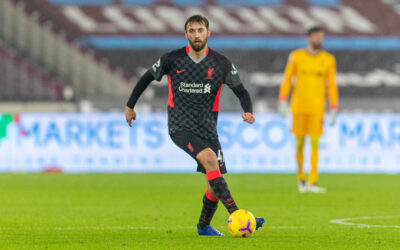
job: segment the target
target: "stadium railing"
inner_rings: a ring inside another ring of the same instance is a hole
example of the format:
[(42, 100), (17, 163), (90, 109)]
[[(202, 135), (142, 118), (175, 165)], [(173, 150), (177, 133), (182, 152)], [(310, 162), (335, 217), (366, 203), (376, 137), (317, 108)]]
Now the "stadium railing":
[(0, 2), (0, 19), (1, 23), (0, 36), (7, 44), (11, 44), (24, 56), (29, 58), (42, 67), (61, 82), (66, 85), (70, 85), (73, 89), (67, 97), (67, 100), (78, 100), (93, 97), (105, 96), (114, 97), (126, 96), (130, 91), (131, 87), (129, 79), (125, 76), (121, 70), (112, 67), (107, 61), (96, 55), (93, 51), (81, 47), (76, 43), (66, 37), (66, 32), (61, 29), (55, 27), (51, 21), (41, 17), (41, 12), (28, 10), (26, 7), (26, 2), (11, 0), (4, 0)]
[(1, 76), (0, 85), (2, 90), (0, 93), (1, 100), (14, 101), (58, 101), (63, 100), (64, 96), (63, 97), (64, 86), (54, 78), (44, 72), (33, 64), (23, 58), (10, 48), (0, 42), (0, 72)]

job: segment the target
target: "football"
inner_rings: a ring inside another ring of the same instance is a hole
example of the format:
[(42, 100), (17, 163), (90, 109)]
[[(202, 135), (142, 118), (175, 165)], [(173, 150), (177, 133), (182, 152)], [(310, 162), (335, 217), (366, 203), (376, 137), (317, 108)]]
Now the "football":
[(250, 212), (246, 210), (242, 209), (238, 210), (237, 210), (230, 215), (228, 219), (228, 229), (232, 236), (237, 237), (247, 237), (251, 236), (254, 232), (256, 228), (256, 221), (254, 215)]

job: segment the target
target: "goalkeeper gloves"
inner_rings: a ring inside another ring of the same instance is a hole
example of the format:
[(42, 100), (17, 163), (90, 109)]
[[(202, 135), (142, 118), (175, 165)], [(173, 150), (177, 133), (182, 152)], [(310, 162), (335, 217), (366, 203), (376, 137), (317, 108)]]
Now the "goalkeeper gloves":
[(278, 105), (278, 113), (283, 117), (285, 117), (287, 115), (288, 111), (288, 101), (286, 100), (279, 100)]
[(328, 117), (330, 126), (332, 126), (336, 123), (337, 115), (337, 109), (331, 109), (328, 114)]

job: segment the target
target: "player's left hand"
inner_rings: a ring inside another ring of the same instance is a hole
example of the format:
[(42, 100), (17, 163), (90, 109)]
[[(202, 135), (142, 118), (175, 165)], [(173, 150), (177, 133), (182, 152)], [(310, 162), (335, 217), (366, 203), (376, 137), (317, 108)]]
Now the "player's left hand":
[(337, 109), (331, 109), (329, 112), (328, 117), (330, 126), (332, 126), (336, 123), (337, 115)]
[(251, 124), (253, 124), (255, 122), (255, 118), (252, 113), (248, 112), (244, 113), (242, 115), (243, 120), (248, 123)]
[(126, 106), (125, 109), (125, 113), (126, 121), (131, 128), (132, 126), (132, 120), (136, 120), (136, 112), (132, 109)]

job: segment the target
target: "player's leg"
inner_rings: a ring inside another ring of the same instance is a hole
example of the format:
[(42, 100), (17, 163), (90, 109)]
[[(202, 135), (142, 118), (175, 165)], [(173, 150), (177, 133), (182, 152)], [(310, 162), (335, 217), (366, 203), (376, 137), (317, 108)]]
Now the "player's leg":
[(205, 194), (203, 198), (203, 206), (201, 212), (200, 218), (199, 219), (198, 228), (202, 229), (209, 225), (210, 225), (212, 219), (218, 206), (218, 202), (219, 200), (215, 194), (207, 180), (207, 189)]
[(311, 169), (309, 174), (308, 183), (309, 181), (308, 191), (316, 193), (324, 193), (325, 189), (317, 185), (319, 172), (318, 174), (318, 166), (319, 150), (318, 152), (320, 136), (322, 135), (323, 121), (323, 117), (319, 115), (313, 115), (311, 119), (310, 120), (310, 132), (311, 154), (310, 161), (311, 165)]
[(325, 188), (321, 187), (317, 184), (318, 180), (318, 148), (320, 136), (318, 135), (313, 135), (315, 136), (311, 136), (311, 170), (309, 176), (309, 180), (308, 191), (315, 193), (324, 193), (326, 192)]
[(304, 161), (304, 155), (303, 150), (304, 146), (305, 138), (304, 136), (296, 136), (296, 160), (298, 168), (298, 191), (301, 193), (307, 192), (307, 188), (306, 181), (305, 182), (306, 177), (304, 171), (303, 165)]
[[(224, 179), (223, 178), (219, 169), (218, 161), (216, 156), (211, 148), (205, 148), (195, 157), (200, 164), (202, 169), (206, 174), (207, 186), (207, 190), (205, 195), (203, 198), (203, 205), (198, 225), (198, 231), (199, 235), (223, 236), (223, 234), (217, 231), (212, 227), (211, 228), (210, 223), (217, 208), (217, 204), (221, 197), (226, 200), (225, 196), (219, 195), (213, 190), (216, 188), (220, 191), (226, 189), (221, 189), (221, 187), (212, 181), (220, 178)], [(228, 188), (226, 184), (226, 188), (231, 198), (230, 193)], [(232, 199), (233, 203), (231, 207), (236, 205)], [(226, 204), (223, 202), (224, 206)], [(229, 211), (228, 207), (226, 206), (228, 210)], [(212, 178), (209, 177), (212, 176)]]
[[(213, 150), (217, 157), (218, 165), (219, 171), (220, 169), (221, 174), (225, 174), (227, 172), (224, 157), (224, 155), (222, 151), (221, 144), (220, 144), (218, 139), (210, 141), (206, 141), (206, 144)], [(265, 219), (260, 217), (255, 217), (256, 219), (256, 229), (258, 229), (263, 226)], [(207, 190), (209, 190), (209, 194), (214, 198), (218, 198), (214, 191), (210, 184), (210, 183), (207, 179)], [(206, 172), (204, 166), (201, 164), (199, 167), (198, 171)]]
[(309, 181), (308, 190), (309, 192), (318, 193), (324, 193), (326, 192), (325, 188), (318, 186), (317, 181), (318, 183), (318, 148), (320, 136), (318, 135), (313, 135), (315, 136), (311, 136), (311, 170), (309, 176)]
[[(199, 221), (198, 227), (203, 228), (210, 224), (214, 214), (217, 208), (217, 205), (219, 200), (217, 196), (206, 178), (207, 188), (206, 194), (203, 199), (203, 206)], [(227, 173), (226, 169), (222, 151), (219, 141), (217, 140), (202, 140), (208, 147), (212, 149), (217, 156), (218, 164), (221, 174)], [(200, 172), (207, 173), (204, 167), (198, 160), (198, 167), (197, 171)]]
[(292, 132), (296, 137), (296, 161), (298, 169), (298, 190), (302, 193), (307, 191), (307, 187), (305, 181), (306, 178), (303, 167), (304, 158), (303, 147), (304, 149), (305, 136), (307, 132), (307, 126), (306, 128), (307, 119), (307, 115), (303, 114), (293, 114), (292, 131)]
[[(202, 199), (203, 205), (201, 212), (197, 229), (199, 235), (216, 236), (223, 236), (223, 234), (219, 232), (209, 225), (217, 207), (218, 199), (213, 190), (208, 186), (205, 194)], [(208, 148), (209, 146), (205, 144), (203, 140), (195, 135), (189, 131), (184, 131), (170, 135), (173, 142), (187, 153), (192, 157), (197, 160), (196, 157), (200, 152)], [(205, 173), (203, 166), (200, 166), (201, 168), (198, 167), (198, 171), (201, 170)]]
[(318, 181), (318, 158), (319, 154), (318, 149), (320, 136), (318, 135), (312, 135), (314, 136), (310, 136), (311, 150), (311, 155), (310, 160), (311, 166), (311, 170), (309, 174), (309, 178), (308, 180), (310, 185), (313, 185), (317, 183)]
[(304, 149), (305, 137), (303, 136), (296, 136), (296, 160), (298, 168), (298, 181), (303, 182), (304, 182), (306, 178), (303, 167), (304, 158), (303, 147)]
[(217, 157), (214, 151), (210, 148), (206, 148), (197, 155), (196, 158), (201, 164), (204, 168), (206, 172), (206, 177), (210, 186), (214, 192), (217, 198), (221, 201), (228, 211), (229, 213), (233, 213), (234, 211), (239, 210), (231, 194), (227, 184), (220, 171)]

